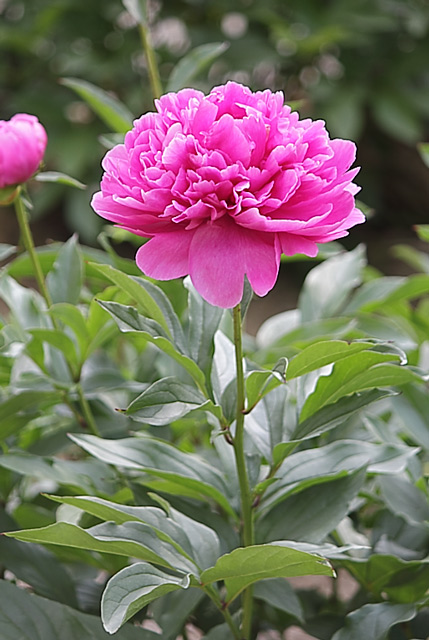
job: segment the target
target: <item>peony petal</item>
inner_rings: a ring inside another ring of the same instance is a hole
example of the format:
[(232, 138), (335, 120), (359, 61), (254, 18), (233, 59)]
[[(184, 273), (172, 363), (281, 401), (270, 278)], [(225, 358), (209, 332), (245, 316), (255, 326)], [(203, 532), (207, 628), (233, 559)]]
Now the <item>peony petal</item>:
[(136, 256), (136, 263), (143, 273), (150, 277), (160, 280), (167, 280), (181, 277), (189, 273), (188, 264), (188, 258), (190, 245), (192, 240), (193, 232), (178, 230), (167, 233), (160, 233), (151, 239), (138, 250)]
[(245, 265), (242, 253), (240, 229), (231, 222), (224, 222), (224, 217), (220, 222), (202, 224), (195, 232), (190, 249), (189, 260), (189, 273), (194, 286), (203, 298), (210, 304), (224, 308), (232, 308), (240, 302), (243, 292)]

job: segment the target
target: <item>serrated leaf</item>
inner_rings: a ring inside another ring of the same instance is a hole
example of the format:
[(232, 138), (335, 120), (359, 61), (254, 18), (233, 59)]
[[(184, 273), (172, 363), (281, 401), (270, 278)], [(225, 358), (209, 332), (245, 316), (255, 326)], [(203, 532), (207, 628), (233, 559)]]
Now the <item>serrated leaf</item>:
[(210, 584), (219, 580), (224, 580), (227, 591), (227, 601), (230, 602), (249, 585), (260, 580), (279, 577), (290, 577), (306, 575), (333, 575), (333, 570), (329, 563), (323, 558), (283, 546), (278, 543), (255, 545), (236, 549), (229, 553), (220, 557), (214, 567), (208, 569), (202, 573), (200, 578), (203, 585)]
[(229, 48), (229, 44), (224, 42), (222, 43), (215, 42), (201, 45), (192, 50), (184, 56), (181, 59), (174, 68), (171, 73), (168, 81), (166, 90), (176, 92), (183, 88), (190, 86), (195, 77), (200, 73), (218, 57)]
[(86, 81), (74, 78), (61, 78), (61, 84), (75, 91), (80, 97), (84, 99), (93, 110), (105, 123), (113, 131), (119, 133), (125, 133), (132, 128), (133, 116), (129, 110), (117, 99), (98, 87)]
[(187, 589), (191, 583), (188, 576), (180, 578), (165, 573), (146, 563), (136, 563), (122, 570), (110, 579), (103, 594), (101, 608), (103, 626), (110, 633), (114, 633), (129, 619), (145, 606), (159, 597), (177, 589)]
[(86, 185), (78, 180), (66, 174), (60, 172), (52, 171), (45, 171), (39, 173), (35, 176), (35, 180), (41, 182), (48, 182), (53, 183), (62, 184), (76, 188), (81, 189), (86, 189)]
[(367, 604), (349, 614), (346, 618), (346, 622), (343, 628), (335, 633), (332, 640), (362, 640), (362, 638), (371, 638), (371, 640), (385, 640), (387, 633), (391, 627), (401, 622), (405, 622), (411, 620), (416, 614), (416, 610), (415, 606), (383, 602), (378, 604)]

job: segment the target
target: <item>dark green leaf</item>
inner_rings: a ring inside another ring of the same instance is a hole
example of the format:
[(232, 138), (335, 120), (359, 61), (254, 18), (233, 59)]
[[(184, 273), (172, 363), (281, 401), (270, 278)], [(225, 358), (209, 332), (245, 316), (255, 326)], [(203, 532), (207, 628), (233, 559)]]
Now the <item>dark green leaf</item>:
[[(4, 580), (0, 580), (0, 637), (4, 640), (66, 640), (107, 640), (110, 636), (103, 630), (99, 617), (88, 615), (75, 610), (70, 607), (29, 593)], [(130, 626), (118, 632), (114, 640), (156, 640), (160, 637), (151, 631)]]
[(348, 558), (342, 562), (342, 566), (350, 570), (353, 576), (370, 591), (381, 599), (387, 595), (391, 601), (398, 603), (414, 603), (424, 598), (429, 582), (429, 560), (415, 561), (406, 561), (391, 555), (373, 555), (366, 560), (354, 558)]
[(303, 611), (302, 606), (293, 588), (285, 579), (279, 578), (273, 578), (275, 579), (263, 580), (254, 585), (254, 597), (265, 602), (269, 605), (274, 607), (296, 618), (301, 622), (303, 621)]
[(362, 640), (362, 638), (367, 638), (373, 640), (385, 640), (388, 632), (391, 627), (401, 622), (405, 622), (411, 620), (416, 614), (416, 608), (410, 605), (394, 604), (385, 602), (378, 604), (368, 604), (349, 614), (346, 618), (346, 623), (344, 627), (335, 633), (332, 640)]

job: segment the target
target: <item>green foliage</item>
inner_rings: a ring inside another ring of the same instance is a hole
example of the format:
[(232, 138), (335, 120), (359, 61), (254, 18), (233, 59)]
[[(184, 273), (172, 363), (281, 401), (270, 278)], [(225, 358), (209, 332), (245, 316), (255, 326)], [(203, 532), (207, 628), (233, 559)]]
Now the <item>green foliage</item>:
[[(228, 312), (209, 307), (187, 281), (171, 283), (168, 297), (158, 285), (135, 273), (128, 261), (119, 269), (116, 255), (87, 250), (74, 239), (39, 252), (53, 304), (48, 313), (40, 295), (19, 282), (31, 269), (22, 254), (4, 268), (0, 281), (0, 293), (7, 308), (2, 319), (0, 410), (1, 426), (0, 489), (3, 503), (0, 559), (7, 572), (1, 583), (0, 636), (13, 639), (20, 625), (44, 630), (44, 638), (58, 637), (67, 626), (67, 639), (106, 637), (97, 617), (100, 605), (105, 630), (127, 640), (155, 635), (128, 622), (155, 619), (166, 639), (175, 640), (190, 620), (209, 638), (238, 638), (241, 594), (252, 585), (256, 605), (253, 634), (269, 628), (281, 632), (296, 624), (320, 639), (363, 637), (396, 640), (410, 634), (423, 639), (427, 610), (429, 523), (427, 461), (429, 446), (426, 348), (429, 326), (426, 313), (429, 285), (426, 273), (400, 278), (373, 277), (368, 281), (364, 249), (337, 253), (309, 271), (296, 309), (269, 319), (254, 338), (245, 338), (245, 454), (255, 526), (256, 544), (242, 548), (238, 534), (240, 523), (240, 489), (230, 439), (234, 437), (236, 366)], [(354, 582), (356, 595), (345, 600), (340, 589), (331, 596), (295, 588), (288, 578), (311, 575), (334, 581), (333, 572), (347, 572)], [(16, 579), (30, 585), (33, 595), (10, 583)]]

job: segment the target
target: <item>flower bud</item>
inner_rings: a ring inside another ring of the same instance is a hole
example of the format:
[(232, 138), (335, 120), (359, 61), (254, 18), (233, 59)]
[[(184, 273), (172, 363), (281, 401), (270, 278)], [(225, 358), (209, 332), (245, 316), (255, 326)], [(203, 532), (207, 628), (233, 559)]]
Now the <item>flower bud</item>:
[(35, 116), (27, 114), (17, 114), (8, 121), (0, 120), (0, 189), (24, 183), (36, 172), (43, 158), (47, 142), (47, 135), (44, 128)]

